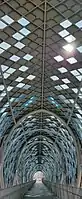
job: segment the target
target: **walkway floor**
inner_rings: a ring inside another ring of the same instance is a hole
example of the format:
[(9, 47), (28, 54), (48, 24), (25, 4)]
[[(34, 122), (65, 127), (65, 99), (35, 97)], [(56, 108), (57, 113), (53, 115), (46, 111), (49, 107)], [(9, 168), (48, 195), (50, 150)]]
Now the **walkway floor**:
[(25, 196), (24, 199), (28, 198), (32, 199), (30, 198), (41, 198), (39, 199), (43, 198), (41, 199), (45, 198), (50, 199), (54, 199), (53, 194), (48, 191), (48, 190), (43, 183), (35, 183), (32, 189), (29, 191), (28, 192)]

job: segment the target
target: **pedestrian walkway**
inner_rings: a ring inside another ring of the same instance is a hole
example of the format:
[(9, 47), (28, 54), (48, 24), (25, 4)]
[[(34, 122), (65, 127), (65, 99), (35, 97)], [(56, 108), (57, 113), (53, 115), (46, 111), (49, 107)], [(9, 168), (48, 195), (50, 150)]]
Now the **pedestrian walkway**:
[(35, 183), (31, 190), (24, 196), (24, 199), (31, 199), (35, 198), (39, 199), (37, 198), (42, 199), (46, 199), (44, 198), (50, 199), (54, 199), (55, 198), (52, 193), (50, 193), (43, 183)]

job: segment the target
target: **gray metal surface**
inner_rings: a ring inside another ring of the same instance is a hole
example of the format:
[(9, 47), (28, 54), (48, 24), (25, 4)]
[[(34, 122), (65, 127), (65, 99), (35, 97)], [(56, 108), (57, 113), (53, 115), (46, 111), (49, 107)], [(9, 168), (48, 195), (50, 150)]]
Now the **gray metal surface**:
[(38, 199), (38, 198), (42, 199), (43, 198), (54, 199), (54, 197), (52, 193), (50, 193), (43, 183), (35, 183), (31, 190), (29, 191), (28, 192), (24, 197), (24, 199), (30, 199), (37, 198)]
[(30, 188), (31, 190), (31, 188), (33, 185), (34, 181), (32, 181), (25, 184), (22, 184), (11, 187), (4, 189), (0, 189), (0, 199), (20, 199), (21, 198), (22, 199), (25, 193), (27, 193)]

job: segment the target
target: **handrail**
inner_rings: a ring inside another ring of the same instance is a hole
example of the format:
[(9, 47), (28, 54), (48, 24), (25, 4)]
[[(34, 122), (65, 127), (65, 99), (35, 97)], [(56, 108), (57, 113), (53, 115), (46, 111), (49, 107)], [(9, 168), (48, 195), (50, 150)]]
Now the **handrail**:
[(58, 185), (62, 186), (61, 185), (65, 187), (68, 187), (68, 185), (70, 189), (70, 187), (73, 188), (78, 189), (82, 189), (81, 187), (79, 188), (75, 186), (73, 186), (69, 184), (70, 185), (66, 184), (53, 183), (50, 181), (48, 181), (44, 179), (42, 179), (43, 183), (44, 181), (54, 185), (57, 185), (60, 186)]
[(2, 189), (0, 191), (0, 199), (4, 199), (2, 198), (7, 199), (5, 198), (10, 199), (14, 199), (12, 198), (20, 199), (21, 195), (22, 197), (27, 191), (28, 193), (28, 190), (32, 188), (32, 187), (35, 182), (36, 181), (32, 181), (22, 184), (16, 185), (8, 188)]
[(48, 186), (46, 187), (52, 191), (50, 192), (54, 192), (52, 193), (62, 199), (64, 198), (69, 199), (73, 199), (71, 198), (76, 199), (78, 198), (79, 199), (81, 198), (82, 199), (81, 196), (82, 198), (82, 193), (81, 195), (82, 189), (80, 188), (79, 188), (67, 185), (66, 186), (62, 184), (58, 184), (58, 185), (54, 183), (47, 181), (43, 179), (44, 180), (42, 180), (45, 186)]
[[(74, 193), (70, 191), (60, 187), (61, 190), (62, 188), (63, 190), (68, 192), (74, 195), (81, 196), (76, 193)], [(60, 188), (56, 186), (55, 186), (55, 187)]]

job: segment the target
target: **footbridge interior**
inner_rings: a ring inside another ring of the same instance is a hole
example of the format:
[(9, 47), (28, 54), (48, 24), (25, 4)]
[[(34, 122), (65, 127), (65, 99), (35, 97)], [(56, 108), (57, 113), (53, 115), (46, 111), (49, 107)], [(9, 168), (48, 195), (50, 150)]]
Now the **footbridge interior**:
[[(37, 198), (39, 194), (38, 191), (43, 190), (45, 197), (61, 197), (61, 199), (68, 196), (66, 195), (61, 195), (68, 193), (68, 191), (72, 192), (74, 198), (76, 193), (73, 188), (75, 188), (80, 196), (78, 194), (78, 199), (81, 195), (80, 190), (82, 186), (82, 1), (80, 0), (4, 0), (0, 0), (0, 190), (0, 197), (5, 198), (4, 194), (16, 191), (16, 193), (23, 193), (13, 197), (27, 197), (26, 188), (29, 196), (31, 193), (28, 189), (32, 187), (31, 191), (35, 190)], [(36, 172), (42, 172), (42, 183), (34, 183), (36, 179)], [(61, 191), (59, 196), (58, 189)], [(46, 196), (49, 191), (50, 195)]]

